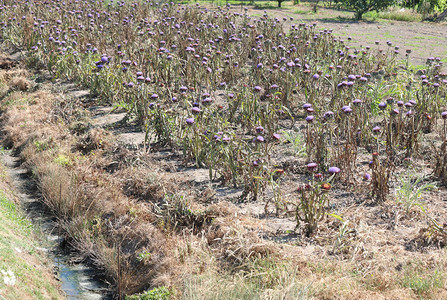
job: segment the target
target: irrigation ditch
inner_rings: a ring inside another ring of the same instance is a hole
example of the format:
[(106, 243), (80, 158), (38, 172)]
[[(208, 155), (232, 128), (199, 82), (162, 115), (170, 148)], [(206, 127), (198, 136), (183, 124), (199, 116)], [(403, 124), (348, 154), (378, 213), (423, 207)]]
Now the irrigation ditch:
[(54, 216), (42, 202), (41, 196), (29, 171), (23, 167), (19, 157), (15, 156), (12, 150), (4, 150), (0, 156), (18, 196), (21, 205), (26, 215), (31, 221), (37, 231), (41, 233), (42, 241), (42, 246), (39, 250), (47, 253), (53, 263), (55, 274), (61, 283), (61, 289), (66, 295), (68, 299), (99, 300), (100, 299), (112, 299), (106, 284), (97, 273), (95, 269), (83, 263), (78, 262), (74, 263), (76, 257), (67, 246), (64, 237), (58, 230), (57, 220)]

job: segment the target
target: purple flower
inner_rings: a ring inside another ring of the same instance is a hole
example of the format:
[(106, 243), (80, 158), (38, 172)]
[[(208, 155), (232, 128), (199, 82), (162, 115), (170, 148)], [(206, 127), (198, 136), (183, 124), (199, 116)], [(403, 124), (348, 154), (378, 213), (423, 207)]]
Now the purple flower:
[(309, 103), (305, 103), (302, 107), (303, 109), (307, 109), (312, 107), (313, 106)]
[(347, 114), (351, 113), (352, 112), (352, 108), (349, 106), (343, 106), (342, 109), (343, 112)]
[(441, 116), (444, 120), (447, 119), (447, 111), (445, 111), (441, 113)]
[(194, 124), (194, 118), (187, 118), (186, 121), (187, 124), (190, 125)]
[(271, 136), (274, 138), (274, 139), (279, 141), (281, 136), (279, 135), (281, 134), (275, 133)]
[(374, 130), (372, 131), (376, 133), (380, 132), (381, 128), (379, 126), (375, 126), (372, 130)]
[(259, 126), (255, 128), (257, 133), (261, 133), (264, 132), (264, 128), (261, 126)]
[(320, 79), (318, 78), (321, 77), (317, 74), (315, 74), (312, 76), (314, 80)]
[(263, 89), (259, 86), (255, 86), (254, 88), (255, 92), (259, 92)]
[(323, 114), (323, 118), (328, 119), (333, 117), (334, 115), (335, 114), (331, 111), (328, 111)]
[(307, 116), (305, 120), (308, 122), (306, 123), (312, 123), (314, 119), (314, 116), (310, 115), (308, 116)]
[(212, 98), (208, 97), (202, 100), (203, 105), (204, 104), (209, 104), (213, 102)]
[(192, 109), (192, 113), (195, 114), (197, 114), (201, 112), (201, 109), (198, 107), (193, 107)]
[(318, 165), (315, 163), (310, 163), (306, 165), (307, 169), (312, 172), (315, 172), (317, 169)]
[(381, 110), (384, 110), (386, 108), (387, 104), (386, 102), (380, 102), (382, 103), (378, 103), (380, 104), (378, 105)]
[(328, 170), (328, 172), (332, 174), (336, 174), (340, 172), (340, 169), (337, 167), (330, 167)]
[(370, 180), (371, 179), (371, 175), (369, 173), (365, 173), (363, 177), (363, 180), (366, 181)]
[(260, 136), (257, 136), (256, 141), (256, 142), (260, 142), (260, 143), (264, 142), (264, 137)]

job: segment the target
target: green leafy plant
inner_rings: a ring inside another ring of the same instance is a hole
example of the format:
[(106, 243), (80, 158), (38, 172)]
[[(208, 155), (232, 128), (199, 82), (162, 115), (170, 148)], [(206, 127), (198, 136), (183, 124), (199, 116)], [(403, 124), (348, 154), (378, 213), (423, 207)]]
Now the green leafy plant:
[(125, 300), (166, 300), (171, 299), (173, 295), (172, 291), (168, 288), (164, 286), (160, 287), (158, 287), (151, 290), (145, 292), (141, 294), (129, 296), (126, 296)]
[(300, 157), (305, 156), (306, 152), (306, 145), (304, 139), (302, 135), (299, 131), (288, 131), (284, 130), (280, 132), (282, 136), (283, 136), (287, 143), (291, 144), (291, 152), (295, 155)]
[(399, 177), (400, 187), (396, 189), (396, 201), (403, 206), (407, 214), (415, 206), (419, 207), (425, 213), (425, 209), (421, 200), (425, 191), (436, 189), (437, 187), (435, 183), (429, 183), (421, 184), (423, 181), (423, 177), (421, 177), (416, 174), (412, 174), (408, 173), (406, 177), (402, 176)]

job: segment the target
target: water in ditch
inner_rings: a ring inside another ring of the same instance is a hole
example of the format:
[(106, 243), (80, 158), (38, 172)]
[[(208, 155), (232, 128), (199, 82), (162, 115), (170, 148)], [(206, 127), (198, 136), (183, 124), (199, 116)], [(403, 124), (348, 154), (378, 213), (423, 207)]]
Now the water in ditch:
[(63, 241), (63, 237), (57, 234), (54, 218), (45, 208), (40, 199), (33, 182), (29, 177), (28, 171), (21, 166), (19, 158), (15, 157), (8, 151), (3, 151), (1, 158), (9, 176), (16, 190), (22, 206), (28, 217), (37, 229), (41, 231), (46, 240), (45, 245), (39, 249), (47, 253), (54, 261), (54, 268), (61, 283), (61, 288), (67, 296), (68, 299), (94, 300), (111, 298), (106, 284), (98, 279), (95, 270), (83, 264), (74, 264), (70, 263), (70, 254), (65, 253), (62, 246)]

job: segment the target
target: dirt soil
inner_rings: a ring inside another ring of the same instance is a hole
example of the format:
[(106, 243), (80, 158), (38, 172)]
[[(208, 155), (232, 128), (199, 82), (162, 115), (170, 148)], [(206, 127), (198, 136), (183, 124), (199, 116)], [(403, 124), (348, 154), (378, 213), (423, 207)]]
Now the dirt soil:
[[(300, 5), (295, 9), (299, 9), (300, 13), (295, 13), (291, 8), (268, 10), (269, 15), (278, 17), (288, 28), (290, 24), (309, 23), (316, 23), (318, 28), (322, 30), (327, 29), (332, 29), (335, 36), (338, 36), (345, 40), (346, 44), (352, 47), (359, 47), (364, 46), (378, 47), (385, 50), (388, 48), (386, 42), (391, 40), (394, 51), (394, 46), (400, 46), (399, 58), (405, 59), (405, 50), (411, 49), (410, 62), (415, 65), (424, 65), (428, 57), (440, 57), (445, 62), (447, 62), (447, 23), (421, 22), (406, 22), (386, 20), (374, 21), (358, 21), (346, 19), (353, 16), (353, 12), (348, 12), (344, 10), (338, 10), (330, 8), (320, 7), (317, 14), (311, 14), (312, 7), (308, 5)], [(258, 18), (264, 14), (264, 10), (249, 8), (247, 12), (255, 18)], [(380, 42), (379, 46), (375, 45), (376, 40)], [(349, 37), (353, 37), (351, 41), (346, 40)], [(282, 21), (285, 16), (287, 21)], [(234, 11), (241, 11), (239, 8)], [(290, 20), (291, 16), (295, 19)]]

